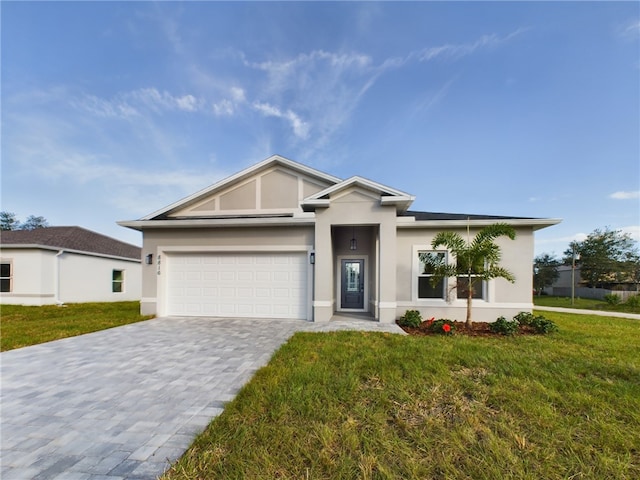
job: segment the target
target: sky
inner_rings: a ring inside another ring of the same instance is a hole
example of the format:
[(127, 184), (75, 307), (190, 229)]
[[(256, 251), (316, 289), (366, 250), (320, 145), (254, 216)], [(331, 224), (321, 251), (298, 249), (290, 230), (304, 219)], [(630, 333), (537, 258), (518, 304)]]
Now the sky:
[(562, 224), (536, 231), (535, 252), (561, 255), (572, 240), (581, 240), (596, 229), (622, 230), (640, 241), (640, 2), (179, 2), (1, 2), (1, 210), (15, 213), (22, 222), (30, 215), (44, 216), (52, 226), (77, 225), (141, 246), (142, 233), (116, 225), (116, 221), (138, 219), (275, 154), (342, 178), (359, 175), (416, 196), (411, 210), (562, 219)]

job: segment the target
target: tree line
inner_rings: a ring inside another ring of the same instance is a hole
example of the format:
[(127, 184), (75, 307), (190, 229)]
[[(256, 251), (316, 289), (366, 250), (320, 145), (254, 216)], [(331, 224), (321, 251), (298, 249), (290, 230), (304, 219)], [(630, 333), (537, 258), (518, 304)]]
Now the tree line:
[(539, 295), (544, 288), (552, 286), (559, 276), (559, 267), (565, 265), (580, 268), (580, 278), (587, 287), (594, 288), (602, 288), (618, 284), (635, 284), (637, 290), (640, 285), (640, 256), (637, 242), (632, 239), (630, 234), (617, 230), (607, 229), (596, 229), (582, 241), (573, 241), (563, 253), (562, 259), (547, 253), (536, 256), (534, 260), (534, 288)]
[(48, 227), (49, 225), (47, 221), (44, 217), (31, 215), (23, 222), (20, 222), (14, 212), (0, 211), (0, 231), (25, 230), (33, 230), (39, 228)]

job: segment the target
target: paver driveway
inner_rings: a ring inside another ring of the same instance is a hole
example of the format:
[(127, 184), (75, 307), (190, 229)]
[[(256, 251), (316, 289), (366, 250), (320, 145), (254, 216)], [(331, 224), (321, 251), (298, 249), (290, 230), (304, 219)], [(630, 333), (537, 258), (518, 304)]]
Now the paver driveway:
[(297, 330), (315, 331), (344, 329), (401, 331), (397, 326), (365, 321), (341, 321), (319, 324), (301, 321), (186, 318), (160, 318), (81, 336), (1, 353), (1, 473), (2, 480), (50, 479), (81, 480), (154, 479), (184, 452), (194, 438), (251, 377), (256, 370), (267, 363), (276, 349)]

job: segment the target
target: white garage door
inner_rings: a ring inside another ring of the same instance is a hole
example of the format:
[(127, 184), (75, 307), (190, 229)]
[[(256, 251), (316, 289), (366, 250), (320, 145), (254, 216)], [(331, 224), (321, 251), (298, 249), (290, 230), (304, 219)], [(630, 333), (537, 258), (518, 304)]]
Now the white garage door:
[(261, 318), (282, 318), (305, 319), (307, 315), (307, 261), (305, 253), (216, 253), (182, 254), (166, 254), (168, 314), (176, 316), (219, 316)]

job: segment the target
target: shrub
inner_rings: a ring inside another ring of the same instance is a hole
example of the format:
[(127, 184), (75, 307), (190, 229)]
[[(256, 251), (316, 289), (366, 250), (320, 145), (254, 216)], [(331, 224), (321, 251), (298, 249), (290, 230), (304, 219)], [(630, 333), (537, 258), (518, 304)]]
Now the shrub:
[(405, 327), (410, 327), (414, 328), (419, 327), (422, 322), (422, 318), (420, 312), (417, 310), (407, 310), (404, 315), (400, 317), (398, 321), (398, 325)]
[(557, 325), (552, 321), (541, 316), (539, 316), (534, 318), (534, 319), (530, 325), (534, 330), (537, 333), (545, 334), (558, 331)]
[(512, 318), (516, 321), (521, 325), (531, 325), (531, 324), (536, 317), (531, 313), (529, 312), (522, 311)]
[(523, 326), (529, 326), (537, 333), (545, 334), (557, 331), (558, 329), (557, 325), (552, 321), (542, 316), (534, 316), (532, 313), (523, 311), (514, 316), (513, 319)]
[(514, 319), (509, 321), (503, 315), (494, 322), (489, 325), (490, 330), (495, 333), (499, 333), (503, 335), (512, 335), (519, 330), (520, 324), (518, 320)]
[(617, 305), (621, 302), (621, 298), (619, 295), (613, 294), (608, 294), (603, 297), (607, 304), (612, 305)]
[(632, 296), (631, 296), (626, 300), (625, 305), (632, 307), (640, 307), (640, 295), (634, 295)]
[(432, 332), (447, 335), (452, 335), (455, 330), (455, 325), (451, 320), (447, 319), (439, 319), (437, 320), (429, 320), (428, 325), (428, 330)]

